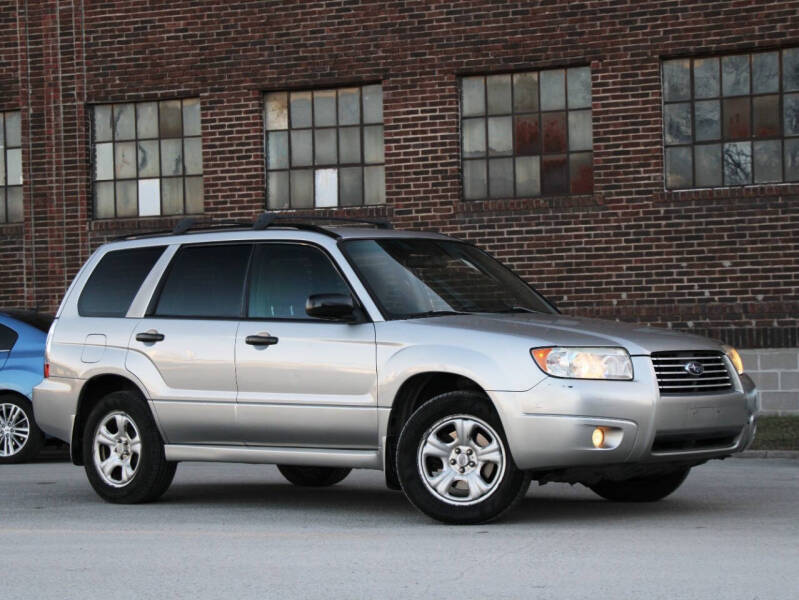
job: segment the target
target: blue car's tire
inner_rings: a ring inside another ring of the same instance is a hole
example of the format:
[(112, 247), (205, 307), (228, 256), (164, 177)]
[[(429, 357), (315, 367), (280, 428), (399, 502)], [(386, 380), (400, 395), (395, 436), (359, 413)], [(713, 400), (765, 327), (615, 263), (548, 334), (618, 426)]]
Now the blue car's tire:
[(35, 423), (32, 406), (29, 400), (15, 394), (0, 394), (0, 464), (13, 464), (26, 462), (36, 458), (44, 444), (44, 435)]

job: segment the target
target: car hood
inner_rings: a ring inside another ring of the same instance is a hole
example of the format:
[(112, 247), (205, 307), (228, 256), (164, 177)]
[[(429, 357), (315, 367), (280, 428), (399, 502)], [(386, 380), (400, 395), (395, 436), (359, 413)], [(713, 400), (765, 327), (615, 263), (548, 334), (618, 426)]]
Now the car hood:
[(556, 314), (513, 313), (509, 314), (480, 314), (441, 316), (415, 320), (410, 322), (446, 328), (498, 335), (529, 338), (531, 347), (542, 346), (606, 346), (623, 347), (632, 355), (647, 355), (653, 352), (676, 350), (706, 350), (721, 351), (721, 343), (707, 338), (691, 334), (621, 322), (568, 316)]

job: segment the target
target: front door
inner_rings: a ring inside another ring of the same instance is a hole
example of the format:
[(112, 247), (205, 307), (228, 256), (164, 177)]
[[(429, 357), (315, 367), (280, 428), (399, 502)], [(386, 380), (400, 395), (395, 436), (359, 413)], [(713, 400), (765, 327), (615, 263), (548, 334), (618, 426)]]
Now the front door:
[(309, 317), (305, 311), (306, 300), (311, 294), (334, 293), (352, 294), (350, 288), (327, 254), (315, 245), (289, 242), (265, 242), (257, 245), (253, 256), (248, 295), (247, 318), (240, 323), (236, 340), (236, 365), (238, 385), (238, 428), (247, 444), (279, 446), (363, 449), (377, 448), (377, 416), (375, 332), (372, 322), (349, 323), (325, 321)]

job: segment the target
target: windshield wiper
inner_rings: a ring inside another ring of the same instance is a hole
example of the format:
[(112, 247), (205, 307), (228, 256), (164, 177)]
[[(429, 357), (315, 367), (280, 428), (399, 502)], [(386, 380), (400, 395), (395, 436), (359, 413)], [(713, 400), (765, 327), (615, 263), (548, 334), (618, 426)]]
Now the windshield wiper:
[(430, 317), (440, 316), (457, 315), (469, 315), (473, 313), (453, 310), (432, 310), (428, 311), (416, 313), (412, 313), (404, 315), (404, 319), (410, 319)]
[(491, 311), (489, 312), (500, 313), (521, 313), (519, 312), (528, 313), (542, 313), (542, 311), (520, 306), (509, 307), (501, 310)]

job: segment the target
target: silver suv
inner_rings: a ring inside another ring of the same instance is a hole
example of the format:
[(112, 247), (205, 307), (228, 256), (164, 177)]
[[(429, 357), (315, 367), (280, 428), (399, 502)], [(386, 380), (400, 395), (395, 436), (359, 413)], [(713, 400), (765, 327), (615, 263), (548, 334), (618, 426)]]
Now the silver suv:
[(352, 468), (383, 469), (388, 487), (402, 490), (415, 506), (435, 519), (452, 523), (480, 523), (500, 516), (526, 493), (530, 480), (581, 483), (613, 501), (655, 501), (675, 491), (695, 465), (741, 451), (754, 439), (757, 392), (734, 349), (701, 337), (633, 325), (566, 316), (504, 266), (473, 245), (439, 234), (282, 221), (266, 214), (252, 228), (197, 230), (182, 222), (174, 233), (133, 237), (101, 246), (88, 260), (67, 291), (48, 336), (44, 380), (34, 391), (35, 418), (45, 432), (70, 443), (73, 463), (84, 466), (90, 483), (103, 499), (121, 504), (155, 500), (168, 489), (180, 461), (275, 463), (288, 481), (301, 486), (328, 486), (341, 481)]

